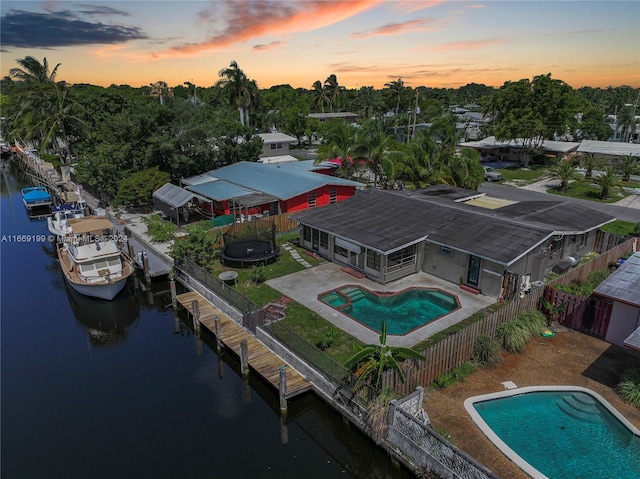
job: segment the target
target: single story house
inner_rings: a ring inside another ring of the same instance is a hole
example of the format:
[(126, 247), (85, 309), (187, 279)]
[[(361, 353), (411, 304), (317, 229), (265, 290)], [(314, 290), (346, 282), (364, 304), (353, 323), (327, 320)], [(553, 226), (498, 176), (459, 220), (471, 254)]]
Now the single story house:
[(305, 161), (267, 163), (249, 162), (240, 162), (194, 177), (180, 180), (185, 189), (200, 196), (211, 202), (209, 207), (207, 203), (199, 204), (203, 208), (211, 208), (215, 215), (225, 215), (232, 214), (241, 219), (250, 219), (254, 215), (258, 216), (286, 213), (339, 202), (354, 195), (357, 188), (364, 188), (364, 184), (324, 174), (327, 169), (337, 168), (337, 165), (325, 163), (315, 165), (313, 160)]
[(203, 204), (210, 203), (208, 199), (200, 196), (192, 192), (170, 183), (167, 183), (153, 193), (153, 201), (154, 209), (160, 211), (166, 216), (175, 220), (179, 227), (181, 214), (184, 222), (188, 221), (191, 208), (194, 201), (202, 202)]
[[(522, 139), (502, 141), (497, 140), (494, 135), (480, 140), (464, 142), (460, 143), (459, 146), (472, 148), (477, 150), (482, 157), (489, 156), (497, 157), (509, 161), (521, 161), (527, 163), (529, 153), (523, 148), (524, 140)], [(573, 142), (544, 140), (538, 149), (545, 155), (559, 159), (574, 156), (578, 150), (580, 142)]]
[(605, 336), (605, 340), (611, 343), (640, 350), (640, 252), (636, 252), (616, 269), (611, 275), (594, 290), (593, 295), (612, 302), (612, 308), (608, 326)]
[(321, 123), (334, 119), (343, 119), (349, 123), (351, 123), (355, 121), (358, 115), (353, 113), (347, 112), (332, 112), (330, 113), (314, 113), (308, 114), (308, 118), (316, 119)]
[(259, 158), (278, 156), (289, 155), (290, 147), (291, 144), (297, 142), (297, 139), (283, 133), (276, 132), (274, 133), (261, 133), (256, 135), (263, 139), (263, 151), (259, 156)]
[(578, 154), (593, 154), (606, 160), (620, 160), (623, 156), (630, 155), (640, 158), (640, 144), (618, 142), (587, 140), (582, 140), (577, 150)]
[(592, 251), (598, 227), (615, 220), (612, 216), (591, 210), (571, 201), (530, 201), (516, 202), (487, 196), (482, 193), (441, 185), (433, 185), (422, 190), (408, 191), (367, 190), (358, 192), (351, 198), (340, 203), (291, 215), (300, 225), (301, 245), (336, 263), (344, 265), (382, 284), (422, 271), (488, 296), (501, 298), (524, 293), (554, 268), (566, 269), (576, 264), (580, 256)]

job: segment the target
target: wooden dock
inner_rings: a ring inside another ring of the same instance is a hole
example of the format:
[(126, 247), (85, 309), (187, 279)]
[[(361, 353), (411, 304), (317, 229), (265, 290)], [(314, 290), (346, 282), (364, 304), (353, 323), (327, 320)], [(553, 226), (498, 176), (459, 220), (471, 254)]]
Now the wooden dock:
[(176, 296), (177, 301), (193, 316), (193, 300), (197, 301), (199, 313), (199, 322), (215, 336), (216, 324), (215, 316), (219, 317), (220, 329), (218, 340), (227, 348), (233, 351), (241, 358), (242, 341), (247, 341), (247, 362), (250, 368), (278, 390), (280, 386), (279, 381), (281, 366), (286, 365), (286, 384), (285, 399), (290, 398), (311, 390), (311, 383), (292, 367), (263, 344), (244, 328), (230, 318), (197, 292), (188, 292)]

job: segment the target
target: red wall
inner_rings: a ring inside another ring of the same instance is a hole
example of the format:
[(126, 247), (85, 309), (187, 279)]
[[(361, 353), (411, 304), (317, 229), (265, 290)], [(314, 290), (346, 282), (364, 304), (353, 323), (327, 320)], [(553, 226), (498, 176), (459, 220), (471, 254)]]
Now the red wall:
[[(329, 186), (328, 185), (315, 190), (316, 194), (316, 207), (321, 206), (328, 205), (330, 198), (330, 188), (336, 188), (337, 192), (337, 203), (352, 196), (355, 194), (355, 187), (351, 186)], [(281, 207), (283, 208), (283, 213), (304, 210), (308, 208), (308, 194), (306, 193), (287, 200), (281, 203)]]

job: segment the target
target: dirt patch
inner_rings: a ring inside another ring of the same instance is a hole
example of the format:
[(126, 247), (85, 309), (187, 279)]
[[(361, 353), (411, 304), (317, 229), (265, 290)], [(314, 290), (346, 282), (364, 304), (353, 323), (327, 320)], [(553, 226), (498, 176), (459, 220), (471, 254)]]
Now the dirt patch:
[(640, 367), (640, 354), (577, 332), (564, 332), (550, 338), (533, 339), (529, 343), (525, 352), (521, 355), (503, 354), (503, 363), (496, 368), (481, 367), (464, 381), (440, 391), (430, 391), (425, 395), (424, 409), (429, 414), (433, 427), (450, 435), (453, 443), (505, 479), (528, 479), (527, 475), (502, 454), (484, 435), (467, 414), (462, 402), (469, 397), (503, 390), (502, 381), (513, 381), (518, 387), (548, 385), (568, 385), (586, 387), (601, 395), (633, 424), (640, 429), (640, 411), (623, 402), (611, 388), (618, 382), (621, 372), (630, 367)]

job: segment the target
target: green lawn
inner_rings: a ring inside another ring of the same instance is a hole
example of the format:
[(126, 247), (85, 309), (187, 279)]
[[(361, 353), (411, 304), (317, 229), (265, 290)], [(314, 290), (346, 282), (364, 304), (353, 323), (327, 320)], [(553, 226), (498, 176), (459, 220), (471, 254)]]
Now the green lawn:
[(515, 182), (518, 186), (522, 186), (542, 180), (549, 174), (549, 170), (548, 166), (534, 165), (527, 169), (522, 168), (512, 169), (497, 169), (502, 175), (505, 181)]
[[(599, 202), (604, 203), (614, 203), (630, 195), (620, 188), (615, 188), (610, 190), (608, 198), (604, 200), (600, 199), (601, 193), (601, 189), (597, 184), (586, 181), (576, 181), (569, 184), (566, 192), (561, 192), (559, 186), (548, 189), (548, 193)], [(624, 187), (637, 188), (636, 183), (631, 182), (622, 184)]]

